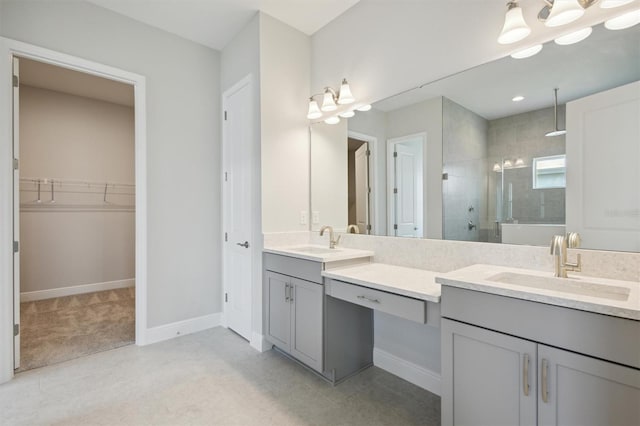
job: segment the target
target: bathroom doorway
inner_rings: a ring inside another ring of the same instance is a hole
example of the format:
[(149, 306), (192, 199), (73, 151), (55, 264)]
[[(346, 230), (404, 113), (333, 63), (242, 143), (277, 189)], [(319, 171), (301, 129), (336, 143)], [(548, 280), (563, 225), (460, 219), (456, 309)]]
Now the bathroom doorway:
[(355, 225), (358, 234), (368, 234), (371, 232), (370, 209), (370, 196), (371, 192), (370, 181), (370, 160), (371, 151), (368, 142), (351, 137), (348, 137), (348, 152), (347, 156), (348, 166), (347, 172), (348, 182), (348, 225)]
[(25, 57), (14, 56), (14, 74), (18, 83), (14, 90), (14, 127), (18, 136), (14, 142), (14, 156), (18, 161), (14, 178), (14, 240), (19, 242), (14, 264), (15, 296), (15, 323), (19, 325), (14, 357), (14, 368), (19, 372), (134, 343), (135, 339), (136, 201), (134, 87), (129, 84), (73, 70)]

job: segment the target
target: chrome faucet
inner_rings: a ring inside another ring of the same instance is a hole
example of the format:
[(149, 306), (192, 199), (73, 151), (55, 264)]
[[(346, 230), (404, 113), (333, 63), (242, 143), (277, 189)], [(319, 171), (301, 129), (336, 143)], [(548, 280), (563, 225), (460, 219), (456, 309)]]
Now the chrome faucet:
[(353, 231), (353, 233), (358, 234), (360, 233), (359, 230), (358, 226), (354, 225), (355, 224), (351, 224), (347, 226), (346, 232), (349, 233), (352, 229)]
[(567, 271), (581, 272), (581, 257), (578, 253), (576, 263), (571, 263), (567, 261), (567, 248), (577, 248), (580, 244), (580, 238), (579, 233), (571, 232), (564, 235), (553, 235), (551, 242), (550, 251), (551, 255), (555, 256), (555, 267), (554, 276), (556, 277), (567, 278)]
[(323, 226), (320, 230), (320, 236), (323, 236), (325, 230), (329, 230), (329, 248), (331, 249), (335, 249), (335, 248), (338, 243), (340, 239), (339, 235), (338, 238), (334, 240), (334, 232), (332, 227), (330, 226)]

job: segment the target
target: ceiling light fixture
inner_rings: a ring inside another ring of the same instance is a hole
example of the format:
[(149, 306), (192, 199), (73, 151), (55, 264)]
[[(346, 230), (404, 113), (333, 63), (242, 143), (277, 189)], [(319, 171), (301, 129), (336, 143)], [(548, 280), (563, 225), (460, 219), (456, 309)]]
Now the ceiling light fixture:
[(538, 53), (542, 50), (543, 46), (542, 44), (538, 44), (528, 48), (520, 50), (512, 54), (511, 55), (512, 58), (518, 59), (522, 59), (527, 58), (533, 56)]
[(624, 29), (629, 28), (640, 23), (640, 8), (635, 10), (631, 11), (614, 18), (605, 21), (604, 25), (606, 29), (613, 30), (620, 30)]
[(512, 98), (513, 103), (514, 102), (519, 102), (525, 99), (524, 96), (519, 95)]
[(614, 8), (628, 4), (632, 2), (634, 0), (601, 0), (600, 4), (600, 8), (607, 9)]
[(577, 43), (585, 39), (591, 35), (592, 31), (592, 27), (588, 27), (575, 31), (557, 38), (554, 40), (556, 44), (561, 45), (569, 45)]
[(554, 130), (545, 134), (545, 136), (549, 137), (558, 136), (566, 134), (566, 130), (561, 130), (558, 128), (558, 124), (557, 97), (558, 88), (554, 88)]
[[(347, 111), (342, 107), (356, 101), (351, 91), (348, 81), (343, 77), (338, 93), (332, 87), (325, 87), (322, 93), (314, 94), (309, 97), (307, 117), (310, 121), (322, 118), (324, 112), (335, 112), (344, 118), (353, 117), (355, 114), (352, 108)], [(325, 121), (332, 121), (328, 124), (335, 124), (340, 121), (337, 117), (330, 117)], [(322, 102), (320, 107), (316, 98), (322, 96)]]
[(509, 44), (514, 43), (523, 39), (529, 35), (531, 31), (530, 27), (526, 23), (523, 16), (522, 10), (518, 5), (517, 1), (511, 1), (507, 3), (507, 10), (503, 27), (501, 32), (497, 40), (499, 44)]

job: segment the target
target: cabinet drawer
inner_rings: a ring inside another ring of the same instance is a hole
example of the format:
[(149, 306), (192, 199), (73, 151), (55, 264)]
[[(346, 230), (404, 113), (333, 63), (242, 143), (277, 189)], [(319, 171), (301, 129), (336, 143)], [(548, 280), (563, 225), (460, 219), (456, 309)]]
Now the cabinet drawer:
[(326, 294), (339, 299), (410, 320), (421, 323), (426, 323), (426, 302), (421, 300), (389, 293), (343, 282), (334, 280), (328, 280), (326, 288)]
[(264, 253), (264, 269), (271, 271), (317, 283), (322, 284), (323, 282), (321, 274), (322, 270), (322, 263), (313, 261), (286, 256), (268, 253)]

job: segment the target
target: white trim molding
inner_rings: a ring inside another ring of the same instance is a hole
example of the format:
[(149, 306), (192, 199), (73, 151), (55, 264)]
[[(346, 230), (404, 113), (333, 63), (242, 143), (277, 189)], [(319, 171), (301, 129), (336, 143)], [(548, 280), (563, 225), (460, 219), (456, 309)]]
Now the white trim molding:
[(135, 287), (135, 278), (128, 279), (87, 284), (50, 289), (30, 292), (21, 292), (20, 297), (20, 302), (28, 302), (53, 298), (104, 291), (130, 287)]
[(420, 387), (440, 396), (441, 394), (441, 375), (425, 368), (377, 348), (373, 349), (373, 361), (374, 365)]
[(147, 345), (167, 340), (184, 335), (190, 334), (216, 327), (221, 325), (222, 313), (216, 313), (189, 319), (175, 322), (147, 329), (144, 338), (142, 345)]
[(0, 383), (10, 380), (14, 375), (13, 320), (14, 303), (13, 262), (13, 161), (12, 124), (13, 120), (12, 107), (12, 57), (17, 56), (34, 60), (129, 84), (134, 87), (135, 139), (136, 227), (135, 275), (136, 279), (136, 344), (142, 344), (147, 327), (147, 197), (146, 138), (146, 78), (141, 75), (99, 63), (0, 36), (0, 118), (0, 363)]
[(254, 331), (251, 338), (250, 346), (260, 352), (264, 352), (271, 349), (273, 345), (266, 340), (262, 334), (257, 333)]

